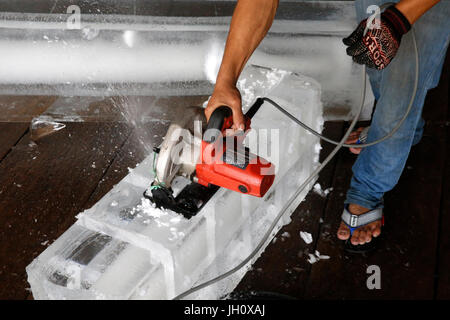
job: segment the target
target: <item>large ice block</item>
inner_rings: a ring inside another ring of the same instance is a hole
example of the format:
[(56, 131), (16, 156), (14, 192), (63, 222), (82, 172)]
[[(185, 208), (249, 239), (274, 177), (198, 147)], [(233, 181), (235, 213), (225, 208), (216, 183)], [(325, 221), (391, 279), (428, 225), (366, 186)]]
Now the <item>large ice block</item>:
[[(61, 298), (75, 298), (170, 299), (198, 283), (206, 280), (236, 265), (254, 249), (274, 217), (318, 164), (320, 147), (318, 139), (305, 131), (266, 102), (252, 119), (253, 132), (249, 134), (246, 142), (252, 152), (260, 155), (277, 165), (276, 178), (273, 185), (263, 198), (252, 197), (221, 188), (198, 214), (189, 220), (171, 211), (154, 208), (142, 195), (153, 179), (153, 155), (151, 154), (98, 202), (91, 208), (79, 214), (77, 223), (39, 256), (27, 269), (33, 294), (36, 299)], [(311, 78), (284, 71), (252, 67), (245, 69), (238, 84), (243, 93), (243, 100), (247, 109), (257, 96), (267, 96), (282, 104), (290, 112), (307, 123), (316, 130), (321, 131), (323, 122), (320, 98), (320, 86)], [(240, 272), (213, 286), (197, 293), (194, 298), (217, 299), (231, 292), (245, 273), (244, 267)], [(306, 188), (287, 211), (274, 232), (290, 221), (290, 215), (307, 193)]]
[[(156, 10), (157, 4), (147, 10), (135, 6), (134, 13), (129, 6), (123, 8), (114, 0), (108, 7), (105, 0), (94, 10), (81, 9), (82, 16), (80, 29), (69, 29), (67, 22), (71, 15), (65, 13), (63, 2), (59, 1), (56, 12), (49, 14), (42, 11), (0, 12), (0, 59), (7, 62), (0, 69), (0, 94), (41, 94), (72, 96), (148, 95), (210, 95), (220, 61), (235, 1), (174, 1), (167, 10)], [(272, 68), (278, 68), (311, 76), (321, 84), (323, 89), (322, 99), (328, 119), (348, 119), (350, 111), (357, 110), (361, 88), (361, 77), (360, 66), (353, 64), (351, 58), (347, 56), (341, 39), (352, 32), (357, 24), (353, 1), (282, 1), (270, 31), (252, 57), (249, 63)], [(370, 116), (370, 108), (373, 102), (369, 87), (366, 116)]]

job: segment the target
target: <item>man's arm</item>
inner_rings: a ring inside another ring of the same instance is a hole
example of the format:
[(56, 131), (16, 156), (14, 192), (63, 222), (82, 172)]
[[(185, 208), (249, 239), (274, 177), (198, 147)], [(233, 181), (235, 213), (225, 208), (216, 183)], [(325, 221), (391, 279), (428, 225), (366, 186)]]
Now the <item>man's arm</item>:
[(441, 0), (402, 0), (396, 4), (397, 9), (401, 11), (411, 24), (415, 23), (421, 16)]
[(241, 107), (241, 97), (236, 85), (239, 76), (246, 63), (256, 48), (267, 33), (274, 19), (279, 0), (239, 0), (233, 14), (221, 66), (217, 78), (215, 88), (207, 107), (205, 113), (208, 120), (214, 109), (222, 105), (229, 106), (233, 111), (233, 129), (244, 129), (244, 118)]

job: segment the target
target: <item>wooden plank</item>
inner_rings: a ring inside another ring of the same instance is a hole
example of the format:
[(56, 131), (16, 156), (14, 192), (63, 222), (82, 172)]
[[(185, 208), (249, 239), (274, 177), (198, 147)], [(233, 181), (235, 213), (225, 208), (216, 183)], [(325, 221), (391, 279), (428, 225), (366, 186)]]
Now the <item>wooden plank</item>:
[[(254, 291), (259, 292), (274, 292), (298, 298), (303, 296), (304, 285), (309, 273), (310, 265), (307, 261), (308, 254), (313, 252), (315, 241), (318, 237), (320, 222), (327, 199), (311, 191), (292, 215), (292, 222), (281, 229), (276, 236), (276, 240), (270, 244), (268, 246), (249, 272), (244, 277), (234, 292), (234, 296), (239, 296), (244, 292)], [(321, 174), (318, 181), (324, 189), (330, 186), (334, 172), (335, 163), (331, 162), (324, 170)], [(324, 132), (328, 136), (338, 139), (342, 134), (343, 123), (326, 122)], [(314, 242), (308, 245), (300, 238), (299, 231), (311, 232)], [(325, 144), (321, 152), (320, 158), (321, 162), (332, 149), (331, 144)]]
[(89, 122), (126, 122), (140, 126), (146, 123), (155, 123), (159, 121), (173, 121), (181, 118), (188, 117), (187, 108), (193, 106), (201, 106), (208, 98), (208, 96), (197, 95), (195, 96), (123, 96), (101, 97), (88, 97), (84, 96), (68, 97), (59, 97), (53, 104), (43, 115), (52, 117), (55, 121), (64, 122), (80, 121)]
[(0, 96), (0, 162), (11, 149), (27, 131), (29, 127), (29, 123), (33, 117), (39, 115), (49, 108), (56, 99), (55, 97), (41, 96), (23, 96), (1, 95)]
[(446, 145), (447, 143), (446, 153), (445, 170), (443, 174), (444, 178), (444, 182), (442, 186), (442, 194), (440, 206), (441, 211), (440, 220), (440, 226), (438, 238), (439, 240), (439, 245), (437, 253), (436, 282), (436, 286), (435, 297), (438, 299), (450, 299), (450, 219), (450, 134), (450, 109), (448, 87), (449, 89), (449, 76), (450, 56), (447, 50), (447, 55), (442, 75), (439, 86), (436, 90), (438, 93), (432, 96), (431, 105), (441, 104), (443, 106), (447, 105), (447, 114), (445, 118), (441, 113), (437, 121), (444, 119), (447, 120), (445, 124), (447, 133), (446, 138)]
[(446, 300), (450, 300), (450, 220), (450, 143), (450, 127), (447, 127), (447, 139), (446, 162), (446, 166), (444, 176), (444, 182), (442, 186), (441, 208), (441, 212), (439, 236), (439, 244), (437, 258), (437, 268), (436, 273), (437, 277), (435, 297), (438, 299)]
[(27, 297), (27, 287), (25, 267), (75, 221), (74, 216), (80, 212), (92, 194), (130, 133), (129, 128), (122, 124), (101, 123), (69, 123), (66, 128), (56, 134), (43, 138), (38, 145), (30, 144), (29, 135), (24, 136), (19, 143), (0, 164), (0, 243), (0, 264), (0, 299), (22, 299)]
[(53, 103), (57, 98), (54, 96), (28, 96), (6, 95), (0, 95), (0, 121), (5, 122), (22, 122), (26, 123), (30, 122), (33, 118), (41, 114), (47, 110)]
[(20, 123), (0, 122), (0, 163), (11, 149), (20, 139), (23, 135), (27, 132), (29, 125), (24, 123)]

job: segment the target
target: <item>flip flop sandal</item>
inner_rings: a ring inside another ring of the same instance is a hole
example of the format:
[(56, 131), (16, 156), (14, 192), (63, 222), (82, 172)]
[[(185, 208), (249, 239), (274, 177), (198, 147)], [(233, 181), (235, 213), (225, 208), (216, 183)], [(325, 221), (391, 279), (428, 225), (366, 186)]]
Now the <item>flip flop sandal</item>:
[(366, 253), (371, 251), (375, 249), (380, 237), (373, 237), (370, 242), (362, 245), (353, 245), (350, 240), (355, 230), (361, 227), (376, 221), (381, 220), (381, 225), (384, 226), (384, 217), (382, 208), (375, 209), (361, 215), (357, 215), (351, 214), (348, 210), (346, 206), (343, 212), (341, 218), (344, 223), (350, 230), (350, 237), (345, 241), (344, 246), (344, 250), (351, 253)]

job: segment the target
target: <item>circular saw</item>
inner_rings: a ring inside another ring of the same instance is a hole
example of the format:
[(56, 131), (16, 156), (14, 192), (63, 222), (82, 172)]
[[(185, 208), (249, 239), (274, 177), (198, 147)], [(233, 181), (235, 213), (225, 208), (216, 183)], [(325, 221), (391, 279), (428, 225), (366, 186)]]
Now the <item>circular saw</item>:
[(144, 194), (149, 199), (158, 207), (172, 210), (189, 218), (195, 215), (214, 194), (220, 187), (251, 196), (262, 197), (272, 185), (275, 177), (275, 168), (273, 164), (253, 153), (244, 144), (245, 137), (251, 128), (251, 119), (263, 103), (262, 99), (258, 99), (245, 115), (245, 131), (241, 134), (227, 135), (227, 131), (232, 127), (232, 110), (225, 105), (215, 109), (211, 116), (204, 132), (202, 128), (203, 121), (198, 118), (194, 120), (193, 130), (189, 130), (178, 124), (171, 124), (162, 144), (153, 150), (159, 154), (154, 165), (155, 173), (155, 180), (152, 185)]

